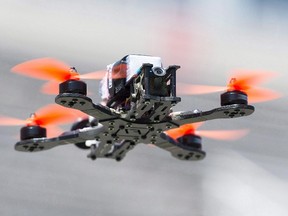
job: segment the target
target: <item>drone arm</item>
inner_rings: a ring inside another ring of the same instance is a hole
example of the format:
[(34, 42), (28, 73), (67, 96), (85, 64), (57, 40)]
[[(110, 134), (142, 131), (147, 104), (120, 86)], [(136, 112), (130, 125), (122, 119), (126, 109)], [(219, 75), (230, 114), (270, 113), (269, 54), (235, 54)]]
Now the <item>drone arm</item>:
[(66, 132), (58, 137), (52, 138), (36, 138), (25, 140), (20, 141), (15, 144), (15, 150), (19, 151), (28, 152), (33, 152), (47, 150), (57, 146), (68, 144), (71, 144), (84, 142), (88, 140), (92, 140), (96, 136), (102, 132), (104, 127), (100, 124), (98, 124), (98, 125), (92, 128), (85, 128), (73, 131), (67, 132)]
[(200, 160), (204, 159), (206, 155), (207, 154), (203, 151), (202, 150), (187, 146), (181, 146), (178, 144), (168, 139), (161, 135), (166, 141), (163, 140), (163, 142), (154, 144), (156, 146), (171, 153), (172, 156), (178, 159), (183, 160), (189, 160), (193, 161)]
[(71, 108), (79, 110), (85, 113), (90, 116), (92, 116), (98, 120), (99, 122), (103, 119), (109, 119), (117, 117), (117, 115), (110, 109), (100, 104), (94, 104), (90, 98), (80, 94), (74, 93), (61, 93), (63, 94), (59, 94), (55, 99), (55, 102), (60, 105), (69, 108)]
[(254, 111), (254, 107), (250, 105), (236, 104), (232, 104), (234, 105), (228, 105), (213, 109), (209, 111), (201, 111), (195, 110), (197, 111), (175, 112), (171, 113), (170, 115), (172, 122), (173, 122), (179, 125), (194, 123), (199, 122), (216, 119), (234, 118), (246, 116), (251, 115)]

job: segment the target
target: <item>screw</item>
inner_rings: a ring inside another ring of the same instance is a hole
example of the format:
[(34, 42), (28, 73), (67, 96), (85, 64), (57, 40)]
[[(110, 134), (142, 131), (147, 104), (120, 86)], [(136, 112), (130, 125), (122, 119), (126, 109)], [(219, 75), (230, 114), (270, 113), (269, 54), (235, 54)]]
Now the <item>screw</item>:
[(169, 124), (167, 124), (166, 127), (168, 129), (170, 129), (172, 126)]
[(224, 114), (227, 115), (229, 114), (229, 111), (225, 111)]
[(75, 103), (71, 101), (71, 102), (68, 103), (69, 108), (70, 107), (74, 106)]

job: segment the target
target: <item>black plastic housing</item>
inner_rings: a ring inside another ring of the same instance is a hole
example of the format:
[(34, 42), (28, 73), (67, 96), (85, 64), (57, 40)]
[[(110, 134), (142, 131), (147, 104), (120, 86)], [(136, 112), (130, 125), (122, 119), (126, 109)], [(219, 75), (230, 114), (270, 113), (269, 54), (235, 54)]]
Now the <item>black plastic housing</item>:
[(221, 106), (223, 106), (235, 104), (242, 104), (247, 105), (248, 103), (248, 98), (247, 94), (241, 91), (233, 90), (235, 91), (229, 91), (222, 94), (221, 95)]
[(31, 139), (36, 138), (42, 138), (47, 136), (46, 128), (44, 128), (40, 126), (24, 126), (26, 127), (22, 127), (20, 133), (20, 139), (23, 140)]
[(190, 134), (188, 135), (184, 135), (177, 139), (177, 140), (182, 147), (186, 149), (193, 148), (193, 149), (197, 149), (201, 150), (202, 148), (202, 144), (201, 140), (202, 141), (201, 137), (196, 135)]
[(60, 84), (59, 85), (59, 92), (60, 94), (65, 93), (76, 93), (81, 94), (86, 96), (87, 94), (87, 86), (85, 82), (78, 80), (68, 80)]

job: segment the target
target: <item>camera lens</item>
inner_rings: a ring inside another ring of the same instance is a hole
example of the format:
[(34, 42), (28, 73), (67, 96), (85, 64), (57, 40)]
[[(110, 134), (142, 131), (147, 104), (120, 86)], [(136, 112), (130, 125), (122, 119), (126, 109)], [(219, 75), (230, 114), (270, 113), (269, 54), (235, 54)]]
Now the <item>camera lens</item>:
[(152, 68), (153, 73), (158, 76), (164, 76), (166, 73), (164, 69), (160, 67), (156, 67)]

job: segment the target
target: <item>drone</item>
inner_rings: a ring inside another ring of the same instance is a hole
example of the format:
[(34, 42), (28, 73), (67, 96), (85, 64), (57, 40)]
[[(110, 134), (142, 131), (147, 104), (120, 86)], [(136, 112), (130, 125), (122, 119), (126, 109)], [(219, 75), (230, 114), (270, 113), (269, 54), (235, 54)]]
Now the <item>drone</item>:
[[(260, 88), (253, 86), (271, 78), (271, 74), (256, 73), (252, 72), (234, 74), (227, 86), (208, 87), (196, 85), (192, 86), (196, 93), (206, 93), (223, 91), (220, 96), (220, 107), (206, 111), (196, 110), (174, 112), (172, 108), (181, 101), (176, 92), (176, 75), (180, 66), (174, 65), (164, 68), (160, 57), (141, 55), (127, 55), (120, 60), (107, 66), (107, 70), (80, 75), (75, 68), (55, 59), (49, 58), (36, 59), (19, 64), (12, 68), (12, 72), (48, 81), (43, 87), (45, 92), (54, 91), (55, 84), (59, 94), (55, 98), (56, 104), (46, 106), (33, 114), (26, 120), (21, 120), (9, 117), (0, 117), (1, 125), (24, 125), (20, 132), (20, 140), (15, 145), (15, 150), (25, 152), (35, 152), (47, 150), (61, 145), (73, 144), (82, 149), (91, 150), (87, 156), (93, 160), (100, 158), (108, 158), (120, 161), (138, 144), (151, 144), (169, 152), (175, 158), (186, 161), (196, 161), (204, 159), (206, 155), (202, 148), (202, 135), (211, 138), (216, 138), (220, 136), (231, 138), (239, 136), (244, 131), (203, 132), (197, 130), (203, 122), (216, 119), (232, 119), (251, 115), (255, 109), (248, 101), (266, 99), (274, 99), (279, 95), (271, 90)], [(100, 79), (100, 87), (101, 103), (95, 103), (87, 94), (87, 85), (83, 79)], [(56, 124), (68, 123), (74, 121), (70, 131), (63, 132), (59, 135)], [(80, 117), (76, 122), (76, 117)]]

